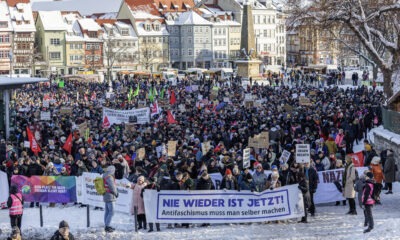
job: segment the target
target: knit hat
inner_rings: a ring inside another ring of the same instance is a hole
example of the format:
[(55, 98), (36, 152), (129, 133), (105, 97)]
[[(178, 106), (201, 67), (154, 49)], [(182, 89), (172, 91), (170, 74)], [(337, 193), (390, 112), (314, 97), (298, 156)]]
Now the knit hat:
[(373, 179), (373, 173), (371, 172), (367, 172), (366, 175), (367, 178), (369, 179)]
[(230, 169), (226, 169), (225, 175), (232, 175), (232, 171)]
[(69, 228), (69, 224), (64, 220), (59, 223), (59, 228), (65, 228), (63, 227)]

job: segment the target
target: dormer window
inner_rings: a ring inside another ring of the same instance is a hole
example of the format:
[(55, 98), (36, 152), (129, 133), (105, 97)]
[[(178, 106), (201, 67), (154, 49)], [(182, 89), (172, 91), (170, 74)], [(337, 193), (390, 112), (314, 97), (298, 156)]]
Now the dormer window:
[(156, 31), (160, 31), (160, 25), (158, 24), (154, 24), (154, 30)]
[(92, 38), (97, 38), (97, 32), (89, 31), (88, 34), (89, 37)]
[(151, 25), (149, 24), (145, 24), (145, 30), (147, 31), (151, 31)]
[(8, 26), (8, 22), (4, 21), (1, 21), (0, 24), (0, 28), (7, 28)]
[(30, 21), (29, 20), (25, 20), (24, 23), (26, 24), (30, 24)]
[(112, 36), (114, 35), (114, 33), (113, 29), (110, 29), (109, 31), (109, 35)]
[(21, 25), (22, 23), (22, 21), (21, 20), (17, 20), (16, 23), (17, 25)]
[(121, 31), (121, 35), (124, 36), (128, 36), (129, 34), (129, 30), (127, 29), (122, 29)]

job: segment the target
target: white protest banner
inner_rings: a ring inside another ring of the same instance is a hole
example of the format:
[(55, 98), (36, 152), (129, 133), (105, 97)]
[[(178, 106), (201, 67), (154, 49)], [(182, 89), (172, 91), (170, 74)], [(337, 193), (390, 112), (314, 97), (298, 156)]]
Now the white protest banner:
[(30, 142), (28, 141), (24, 141), (24, 148), (30, 148)]
[[(340, 169), (322, 171), (318, 172), (319, 183), (315, 194), (314, 195), (314, 203), (316, 204), (323, 203), (327, 203), (345, 200), (342, 194), (339, 190), (335, 183), (336, 182), (343, 186), (342, 181), (344, 171), (344, 167)], [(368, 169), (367, 167), (359, 167), (355, 169), (358, 171), (360, 177), (364, 171)]]
[(40, 116), (40, 118), (42, 121), (51, 120), (51, 113), (49, 111), (45, 112), (46, 111), (41, 111)]
[(211, 173), (209, 174), (208, 174), (210, 178), (213, 182), (214, 185), (217, 191), (218, 189), (219, 191), (223, 177), (221, 173)]
[[(95, 178), (101, 176), (101, 175), (94, 173), (90, 173), (86, 172), (81, 176), (82, 180), (82, 195), (81, 199), (83, 204), (87, 204), (93, 206), (104, 207), (103, 196), (97, 194), (95, 187), (93, 182)], [(116, 183), (119, 195), (115, 203), (115, 210), (120, 212), (129, 213), (132, 204), (133, 194), (132, 190), (126, 186), (130, 184), (129, 180), (124, 179), (120, 180), (116, 180)]]
[(270, 191), (269, 190), (259, 193), (247, 191), (218, 190), (212, 191), (168, 191), (144, 190), (144, 199), (147, 222), (172, 223), (233, 223), (258, 222), (289, 219), (301, 217), (304, 215), (304, 211), (302, 195), (297, 186), (298, 185), (290, 185)]
[(280, 159), (280, 164), (284, 164), (287, 163), (288, 159), (289, 160), (291, 153), (289, 151), (285, 150), (282, 152), (282, 156), (281, 154), (279, 161)]
[(243, 150), (243, 169), (251, 167), (250, 166), (250, 148), (247, 148)]
[(44, 100), (42, 106), (46, 108), (49, 108), (50, 102), (49, 100)]
[(9, 195), (9, 190), (7, 174), (5, 172), (1, 171), (0, 172), (0, 207), (6, 207), (6, 205)]
[(296, 153), (295, 157), (296, 159), (296, 163), (306, 163), (310, 162), (310, 145), (308, 144), (296, 144)]
[(82, 194), (83, 188), (83, 184), (82, 184), (84, 180), (83, 177), (75, 177), (76, 181), (76, 191), (77, 201), (78, 203), (82, 203), (83, 201), (83, 192)]
[(145, 108), (126, 110), (116, 110), (108, 108), (103, 107), (103, 122), (106, 117), (107, 117), (108, 121), (109, 121), (110, 125), (116, 124), (127, 123), (129, 122), (129, 117), (132, 116), (136, 116), (137, 118), (137, 124), (142, 124), (149, 123), (150, 121), (150, 108), (147, 107)]

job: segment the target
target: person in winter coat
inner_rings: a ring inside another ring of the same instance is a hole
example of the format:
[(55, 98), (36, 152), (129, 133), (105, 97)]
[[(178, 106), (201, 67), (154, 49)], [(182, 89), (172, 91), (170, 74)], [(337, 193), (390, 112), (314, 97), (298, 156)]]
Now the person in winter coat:
[(346, 214), (357, 215), (355, 203), (355, 195), (354, 184), (356, 180), (356, 170), (352, 162), (351, 156), (346, 156), (345, 160), (346, 162), (345, 170), (343, 176), (342, 182), (344, 190), (343, 193), (344, 198), (348, 199), (349, 205), (349, 212)]
[(9, 212), (11, 227), (13, 227), (17, 226), (20, 231), (21, 229), (21, 225), (23, 213), (23, 208), (24, 200), (22, 194), (18, 192), (18, 187), (14, 185), (13, 184), (10, 188), (10, 195), (7, 202), (7, 207), (9, 208)]
[(319, 181), (317, 172), (314, 168), (310, 166), (310, 163), (306, 163), (304, 166), (304, 170), (303, 170), (305, 177), (308, 182), (308, 186), (310, 198), (309, 210), (312, 217), (313, 216), (315, 215), (315, 207), (314, 200), (313, 198), (318, 186), (318, 181)]
[(298, 172), (297, 174), (297, 178), (299, 181), (298, 187), (300, 190), (303, 196), (304, 211), (305, 215), (302, 218), (300, 222), (303, 223), (308, 223), (307, 218), (308, 213), (308, 209), (311, 203), (309, 188), (308, 181), (307, 181), (304, 173), (302, 172)]
[(329, 155), (334, 154), (336, 154), (338, 150), (336, 143), (332, 135), (330, 135), (328, 139), (325, 143), (325, 145), (326, 145), (328, 149)]
[(100, 165), (99, 165), (97, 161), (93, 160), (91, 163), (92, 168), (91, 168), (90, 172), (93, 173), (103, 174), (104, 172)]
[(107, 232), (113, 232), (115, 229), (110, 226), (114, 212), (114, 201), (115, 203), (117, 196), (118, 198), (118, 193), (115, 181), (115, 168), (112, 164), (111, 166), (108, 166), (103, 176), (104, 185), (106, 192), (103, 196), (103, 200), (105, 203), (105, 215), (104, 213), (105, 231)]
[(328, 170), (329, 170), (331, 165), (329, 158), (325, 156), (324, 152), (318, 152), (318, 156), (317, 159), (319, 159), (321, 164), (323, 165), (323, 170), (321, 171)]
[(133, 198), (131, 210), (131, 214), (134, 214), (134, 208), (137, 208), (137, 215), (138, 225), (139, 225), (138, 229), (142, 229), (142, 227), (145, 231), (147, 229), (147, 225), (145, 213), (144, 202), (143, 198), (142, 191), (147, 185), (144, 176), (140, 176), (137, 180), (137, 183), (131, 185), (131, 189), (133, 189)]
[(289, 184), (294, 184), (295, 180), (291, 172), (287, 163), (280, 165), (281, 169), (281, 182), (282, 186), (291, 185)]
[(261, 192), (265, 190), (265, 186), (267, 181), (267, 177), (264, 173), (264, 171), (261, 164), (257, 162), (254, 165), (256, 169), (255, 173), (253, 175), (253, 181), (257, 192)]
[(212, 181), (207, 172), (203, 172), (199, 180), (198, 181), (196, 188), (196, 190), (215, 190), (215, 187)]
[(387, 151), (387, 156), (386, 161), (384, 167), (384, 179), (386, 183), (389, 191), (384, 194), (392, 194), (392, 184), (395, 180), (396, 169), (396, 165), (392, 149)]
[[(374, 177), (373, 181), (374, 180), (376, 184), (376, 185), (374, 186), (379, 187), (379, 196), (383, 187), (382, 182), (383, 184), (383, 171), (382, 166), (380, 162), (380, 157), (376, 156), (372, 158), (371, 165), (370, 164), (371, 171)], [(380, 204), (380, 197), (376, 200), (376, 204)]]
[(53, 235), (50, 240), (73, 240), (75, 239), (72, 233), (70, 233), (69, 224), (65, 221), (64, 220), (59, 223), (59, 228)]
[(273, 172), (271, 175), (271, 180), (270, 180), (266, 182), (266, 186), (265, 189), (274, 190), (272, 189), (278, 188), (282, 186), (281, 182), (279, 180), (279, 173), (277, 172)]
[(366, 141), (365, 146), (365, 152), (364, 154), (365, 158), (364, 162), (364, 166), (368, 167), (371, 164), (373, 157), (377, 156), (377, 154), (376, 152), (370, 144)]
[(366, 179), (366, 175), (369, 171), (367, 170), (365, 171), (364, 171), (363, 175), (360, 176), (359, 179), (357, 179), (355, 183), (354, 188), (357, 193), (358, 203), (361, 209), (362, 207), (363, 209), (363, 205), (362, 198), (363, 192), (365, 185)]
[(243, 178), (243, 179), (240, 184), (240, 190), (246, 190), (255, 191), (255, 189), (256, 189), (254, 184), (252, 175), (249, 173), (247, 173)]
[(364, 234), (369, 232), (374, 228), (374, 224), (372, 212), (372, 208), (375, 203), (375, 201), (372, 196), (373, 194), (374, 184), (373, 179), (374, 175), (370, 172), (369, 171), (366, 175), (366, 181), (362, 197), (362, 202), (364, 206), (364, 217), (365, 215), (364, 227), (368, 227), (368, 228), (364, 230)]
[(222, 180), (221, 184), (220, 189), (233, 190), (238, 190), (238, 184), (236, 178), (232, 175), (232, 171), (230, 169), (226, 169), (224, 178)]

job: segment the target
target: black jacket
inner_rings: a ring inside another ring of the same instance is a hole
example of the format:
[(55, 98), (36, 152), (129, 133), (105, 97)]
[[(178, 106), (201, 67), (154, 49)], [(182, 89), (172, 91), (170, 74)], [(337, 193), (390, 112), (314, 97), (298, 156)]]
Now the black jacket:
[(220, 189), (234, 190), (238, 190), (239, 189), (237, 181), (235, 177), (233, 177), (231, 178), (233, 179), (229, 180), (225, 177), (224, 177), (221, 183)]
[[(309, 168), (308, 171), (308, 175), (309, 189), (310, 193), (315, 193), (318, 185), (318, 176), (317, 171), (313, 168)], [(306, 169), (305, 170), (306, 172)]]
[[(51, 238), (50, 240), (64, 240), (63, 236), (60, 234), (58, 230), (57, 230)], [(70, 233), (69, 232), (68, 239), (71, 240), (75, 240), (74, 236)]]
[(212, 178), (208, 178), (206, 181), (205, 179), (201, 177), (198, 182), (196, 188), (196, 190), (215, 190), (215, 187), (211, 179)]

